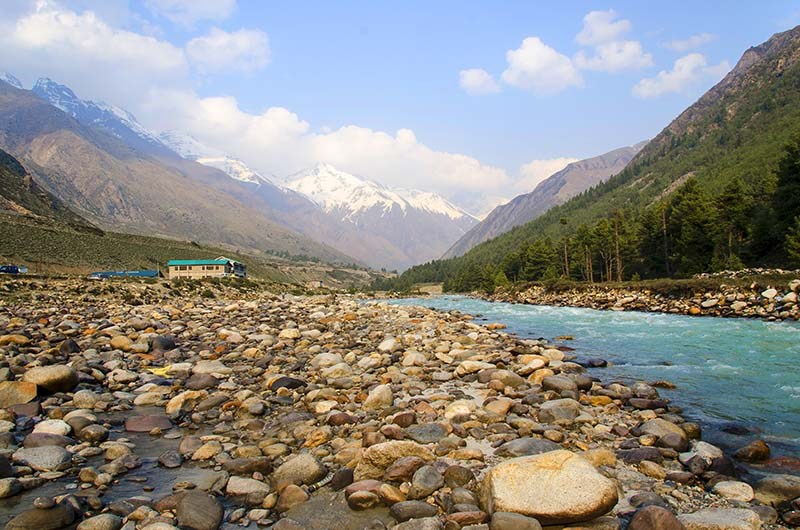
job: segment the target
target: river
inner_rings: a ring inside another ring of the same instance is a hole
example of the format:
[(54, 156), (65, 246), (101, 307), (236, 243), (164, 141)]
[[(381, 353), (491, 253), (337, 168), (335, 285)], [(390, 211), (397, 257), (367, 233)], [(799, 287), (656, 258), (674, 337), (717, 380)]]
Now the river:
[[(592, 375), (602, 380), (644, 381), (667, 380), (678, 386), (676, 390), (660, 390), (661, 394), (684, 408), (687, 416), (700, 422), (704, 428), (704, 438), (729, 448), (737, 447), (757, 436), (772, 445), (773, 453), (797, 456), (800, 452), (800, 323), (779, 323), (748, 319), (727, 319), (654, 313), (603, 311), (581, 308), (527, 305), (492, 302), (461, 296), (440, 296), (431, 298), (411, 298), (390, 301), (402, 305), (419, 305), (445, 311), (456, 310), (473, 315), (480, 315), (480, 320), (506, 324), (508, 332), (523, 338), (545, 338), (549, 340), (566, 335), (574, 338), (555, 342), (575, 348), (577, 359), (595, 357), (607, 359), (614, 366), (590, 370)], [(753, 431), (742, 435), (743, 426)]]

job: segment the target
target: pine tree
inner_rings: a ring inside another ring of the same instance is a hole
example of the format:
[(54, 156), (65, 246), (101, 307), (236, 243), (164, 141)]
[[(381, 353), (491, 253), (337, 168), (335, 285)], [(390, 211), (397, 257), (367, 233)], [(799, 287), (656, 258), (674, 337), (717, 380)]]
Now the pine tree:
[(785, 239), (785, 251), (791, 263), (795, 266), (800, 266), (800, 216), (797, 216), (787, 233)]

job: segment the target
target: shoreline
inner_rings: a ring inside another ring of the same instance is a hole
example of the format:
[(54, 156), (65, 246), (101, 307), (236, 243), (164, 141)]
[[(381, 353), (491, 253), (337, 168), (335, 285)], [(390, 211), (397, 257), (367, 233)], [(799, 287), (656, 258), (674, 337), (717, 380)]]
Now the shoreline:
[[(700, 439), (700, 426), (689, 421), (650, 384), (597, 382), (554, 343), (511, 336), (498, 324), (480, 324), (463, 315), (369, 300), (363, 303), (351, 295), (292, 296), (211, 286), (213, 298), (156, 285), (129, 285), (106, 289), (68, 280), (51, 289), (24, 294), (0, 309), (0, 352), (8, 370), (4, 376), (22, 400), (32, 381), (39, 395), (0, 414), (5, 432), (0, 454), (10, 456), (12, 476), (0, 479), (7, 504), (23, 490), (35, 494), (38, 485), (57, 480), (81, 492), (16, 506), (13, 515), (33, 520), (58, 514), (73, 521), (102, 517), (133, 521), (138, 529), (153, 523), (186, 526), (193, 512), (212, 513), (229, 524), (312, 530), (327, 516), (340, 528), (417, 528), (514, 528), (538, 518), (544, 523), (615, 530), (645, 510), (661, 509), (661, 517), (679, 517), (688, 529), (730, 516), (753, 528), (786, 528), (796, 515), (779, 502), (794, 491), (792, 482), (758, 481), (751, 486), (737, 479), (736, 466), (745, 459), (764, 459), (763, 447), (752, 447), (735, 460)], [(159, 465), (176, 475), (171, 494), (151, 496), (146, 476), (139, 486), (125, 478), (140, 468), (147, 449), (125, 441), (127, 433), (144, 433), (170, 449), (158, 456)], [(568, 486), (552, 507), (540, 506), (503, 473), (522, 473), (548, 491), (557, 487), (550, 479), (575, 484), (577, 468), (581, 478), (599, 485), (590, 495)], [(104, 418), (113, 411), (126, 419), (112, 426)], [(108, 510), (111, 501), (131, 508)], [(558, 469), (543, 474), (538, 465)], [(100, 464), (86, 464), (101, 455)]]
[(695, 292), (691, 295), (662, 292), (655, 289), (609, 286), (598, 284), (590, 284), (565, 288), (535, 285), (509, 290), (500, 290), (490, 295), (478, 295), (482, 299), (506, 303), (566, 307), (580, 307), (600, 310), (629, 311), (729, 318), (755, 318), (771, 321), (800, 321), (800, 307), (797, 303), (800, 290), (800, 280), (791, 280), (786, 285), (761, 288), (721, 284), (718, 289)]

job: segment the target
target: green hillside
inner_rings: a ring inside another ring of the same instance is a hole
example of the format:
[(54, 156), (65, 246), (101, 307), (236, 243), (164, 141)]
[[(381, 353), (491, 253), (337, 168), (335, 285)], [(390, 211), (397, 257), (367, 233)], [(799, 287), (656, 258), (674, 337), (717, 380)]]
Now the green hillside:
[(800, 26), (747, 51), (732, 72), (678, 117), (642, 150), (623, 172), (531, 222), (474, 248), (462, 258), (431, 263), (410, 269), (391, 286), (402, 288), (420, 281), (446, 281), (449, 288), (457, 290), (488, 288), (510, 281), (562, 277), (598, 281), (644, 277), (687, 276), (695, 273), (744, 266), (784, 266), (797, 260), (791, 249), (795, 235), (794, 219), (800, 212), (800, 200), (794, 199), (800, 147)]

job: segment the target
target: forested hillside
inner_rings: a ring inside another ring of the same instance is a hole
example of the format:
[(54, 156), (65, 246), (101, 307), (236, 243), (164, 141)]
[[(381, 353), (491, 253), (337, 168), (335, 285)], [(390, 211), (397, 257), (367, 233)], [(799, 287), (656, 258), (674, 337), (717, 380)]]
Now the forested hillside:
[(429, 263), (409, 270), (391, 285), (400, 289), (421, 281), (444, 281), (450, 290), (490, 289), (505, 282), (559, 277), (598, 281), (661, 277), (685, 277), (700, 272), (750, 266), (783, 266), (800, 259), (800, 226), (796, 218), (800, 210), (800, 26), (745, 52), (735, 69), (657, 135), (623, 172), (531, 222), (474, 248), (462, 258)]

